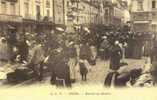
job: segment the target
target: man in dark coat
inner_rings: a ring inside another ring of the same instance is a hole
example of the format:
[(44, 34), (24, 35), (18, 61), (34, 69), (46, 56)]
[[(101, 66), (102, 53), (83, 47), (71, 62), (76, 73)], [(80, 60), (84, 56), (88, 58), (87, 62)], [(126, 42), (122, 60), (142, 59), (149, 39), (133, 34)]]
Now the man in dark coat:
[(29, 60), (27, 59), (29, 52), (29, 47), (26, 41), (26, 38), (25, 37), (21, 37), (21, 38), (17, 45), (18, 47), (18, 52), (20, 56), (20, 62), (23, 63), (23, 62)]
[(152, 49), (151, 52), (151, 63), (152, 63), (157, 60), (157, 45), (155, 43), (157, 43), (157, 42), (156, 40)]
[(63, 48), (58, 48), (52, 51), (54, 52), (51, 53), (48, 63), (50, 64), (48, 64), (51, 70), (51, 84), (56, 84), (58, 86), (62, 86), (71, 87), (70, 74), (70, 70), (68, 64), (68, 60), (67, 53), (64, 49), (63, 51)]
[(102, 55), (99, 55), (103, 58), (101, 59), (107, 60), (108, 56), (109, 56), (108, 53), (109, 43), (107, 39), (107, 36), (103, 36), (103, 40), (104, 39), (102, 43), (101, 44), (101, 49)]
[(122, 56), (122, 52), (120, 46), (119, 47), (119, 42), (117, 41), (115, 41), (115, 43), (112, 48), (110, 52), (110, 68), (111, 70), (115, 70), (115, 71), (119, 69), (120, 67), (120, 61)]
[(33, 70), (34, 74), (34, 77), (40, 81), (43, 79), (43, 66), (44, 68), (43, 64), (44, 66), (45, 55), (45, 51), (44, 46), (45, 46), (42, 41), (43, 40), (37, 39), (36, 44), (36, 45), (33, 49), (33, 55), (28, 66), (29, 67)]
[(16, 47), (17, 41), (17, 37), (16, 30), (14, 29), (9, 29), (9, 31), (7, 35), (7, 40), (10, 53), (9, 52), (10, 56), (10, 61), (13, 62), (15, 61), (16, 56), (14, 52), (14, 48)]
[(157, 45), (155, 43), (157, 43), (157, 41), (155, 41), (153, 49), (152, 48), (151, 55), (151, 60), (152, 66), (151, 70), (152, 72), (151, 73), (154, 79), (155, 84), (157, 84)]

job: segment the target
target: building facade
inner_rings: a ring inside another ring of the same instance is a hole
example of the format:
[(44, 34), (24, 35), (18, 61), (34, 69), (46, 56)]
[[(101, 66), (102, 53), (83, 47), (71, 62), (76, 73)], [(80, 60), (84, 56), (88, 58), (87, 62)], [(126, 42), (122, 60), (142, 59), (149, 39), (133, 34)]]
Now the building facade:
[(157, 31), (157, 0), (132, 0), (130, 9), (131, 17), (131, 30), (135, 32), (136, 38), (134, 45), (134, 55), (138, 55), (139, 54), (143, 55), (147, 55), (147, 56), (151, 54), (151, 50), (153, 46), (153, 42), (154, 38), (152, 38), (153, 34), (151, 33), (156, 33)]
[(132, 25), (133, 23), (132, 29), (138, 32), (155, 32), (156, 34), (157, 30), (157, 0), (133, 0), (132, 3), (131, 11), (131, 15)]
[[(74, 25), (75, 24), (80, 25), (84, 25), (97, 24), (103, 21), (99, 21), (99, 5), (98, 1), (100, 0), (1, 0), (0, 3), (0, 16), (1, 30), (7, 30), (6, 24), (11, 25), (18, 29), (18, 31), (22, 32), (23, 30), (31, 32), (43, 32), (41, 31), (48, 28), (46, 27), (53, 27), (53, 25), (51, 24), (65, 26), (72, 28), (70, 27)], [(1, 24), (4, 23), (4, 25)]]
[(50, 27), (52, 26), (53, 18), (53, 4), (52, 0), (1, 0), (0, 3), (0, 27), (1, 31), (6, 31), (7, 29), (7, 25), (11, 25), (16, 28), (17, 28), (17, 31), (22, 32), (22, 31), (26, 31), (33, 32), (41, 28), (41, 26), (45, 26)]
[(109, 26), (109, 25), (119, 27), (123, 25), (125, 21), (125, 12), (127, 9), (127, 2), (126, 2), (119, 0), (104, 0), (103, 3), (104, 21), (104, 25)]
[(68, 0), (67, 3), (66, 20), (67, 18), (66, 25), (70, 27), (70, 28), (72, 31), (72, 27), (76, 25), (76, 26), (79, 25), (87, 26), (87, 27), (91, 25), (91, 24), (95, 24), (95, 25), (100, 23), (101, 21), (99, 20), (100, 14), (100, 3), (99, 1), (101, 0)]
[(20, 22), (22, 21), (22, 17), (20, 15), (20, 11), (19, 7), (20, 3), (16, 0), (11, 0), (13, 1), (9, 0), (11, 1), (7, 0), (9, 1), (5, 0), (1, 0), (0, 3), (0, 29), (1, 31), (6, 30), (6, 25), (10, 23), (11, 24), (15, 24), (19, 26), (20, 26)]
[(79, 8), (80, 10), (79, 17), (78, 21), (81, 22), (78, 24), (83, 24), (87, 25), (94, 24), (99, 24), (98, 18), (99, 16), (99, 6), (98, 1), (86, 0), (82, 0), (80, 3)]
[(61, 25), (69, 27), (67, 29), (68, 31), (73, 30), (73, 26), (78, 25), (83, 25), (87, 26), (94, 25), (114, 25), (119, 26), (123, 23), (124, 17), (124, 11), (125, 7), (122, 4), (124, 3), (120, 3), (121, 0), (116, 1), (112, 2), (112, 0), (0, 0), (0, 30), (6, 30), (6, 24), (11, 25), (17, 28), (18, 28), (18, 32), (23, 30), (31, 32), (41, 32), (44, 30), (51, 30), (54, 26), (55, 25)]
[(54, 23), (59, 24), (65, 24), (66, 22), (65, 23), (65, 18), (66, 4), (66, 0), (53, 0), (53, 10), (54, 16), (53, 14)]

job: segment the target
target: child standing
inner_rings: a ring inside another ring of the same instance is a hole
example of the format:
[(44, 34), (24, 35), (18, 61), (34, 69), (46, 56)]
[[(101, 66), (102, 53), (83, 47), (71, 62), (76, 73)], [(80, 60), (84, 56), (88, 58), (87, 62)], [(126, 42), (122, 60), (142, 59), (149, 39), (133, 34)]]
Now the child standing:
[(90, 65), (86, 59), (81, 59), (80, 61), (79, 59), (80, 72), (82, 79), (82, 81), (86, 81), (87, 79), (87, 74), (89, 69), (91, 68)]
[(88, 70), (90, 67), (89, 61), (90, 61), (92, 54), (91, 55), (90, 45), (89, 47), (88, 43), (82, 43), (84, 44), (80, 45), (80, 49), (79, 53), (80, 51), (79, 55), (79, 59), (80, 73), (82, 77), (82, 80), (85, 81), (87, 80), (87, 76)]

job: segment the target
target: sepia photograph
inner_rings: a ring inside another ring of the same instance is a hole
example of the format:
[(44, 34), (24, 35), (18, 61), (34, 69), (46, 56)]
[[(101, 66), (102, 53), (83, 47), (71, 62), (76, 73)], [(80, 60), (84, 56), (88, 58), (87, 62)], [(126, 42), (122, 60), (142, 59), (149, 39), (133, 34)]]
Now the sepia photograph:
[[(23, 98), (23, 100), (30, 100), (34, 96), (39, 98), (36, 100), (44, 100), (46, 99), (42, 96), (55, 97), (55, 98), (60, 97), (65, 100), (65, 96), (71, 97), (74, 96), (86, 96), (84, 97), (92, 96), (103, 97), (107, 100), (114, 100), (111, 98), (116, 98), (119, 100), (144, 100), (156, 100), (157, 98), (155, 94), (157, 91), (156, 87), (157, 81), (157, 0), (0, 0), (0, 95), (2, 95), (2, 100), (19, 100)], [(80, 98), (72, 98), (71, 100), (78, 99)]]

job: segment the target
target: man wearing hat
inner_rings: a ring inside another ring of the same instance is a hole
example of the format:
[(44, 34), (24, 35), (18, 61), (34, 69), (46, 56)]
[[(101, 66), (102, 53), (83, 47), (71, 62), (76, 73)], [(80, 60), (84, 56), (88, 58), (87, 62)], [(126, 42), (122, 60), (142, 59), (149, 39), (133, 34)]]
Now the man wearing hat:
[(8, 28), (9, 31), (7, 35), (7, 40), (10, 53), (9, 52), (10, 56), (10, 61), (13, 62), (14, 62), (15, 58), (14, 48), (16, 48), (17, 41), (17, 37), (16, 30), (15, 28), (9, 25)]
[(101, 50), (103, 58), (104, 59), (106, 60), (108, 57), (108, 53), (109, 43), (107, 39), (107, 36), (104, 36), (102, 37), (103, 41), (101, 44)]
[(32, 69), (34, 73), (34, 77), (40, 81), (42, 80), (43, 76), (43, 67), (45, 56), (45, 49), (44, 51), (45, 46), (43, 40), (39, 37), (37, 37), (36, 43), (34, 48), (33, 49), (33, 53), (32, 58), (31, 58), (29, 67), (31, 67), (31, 69)]

